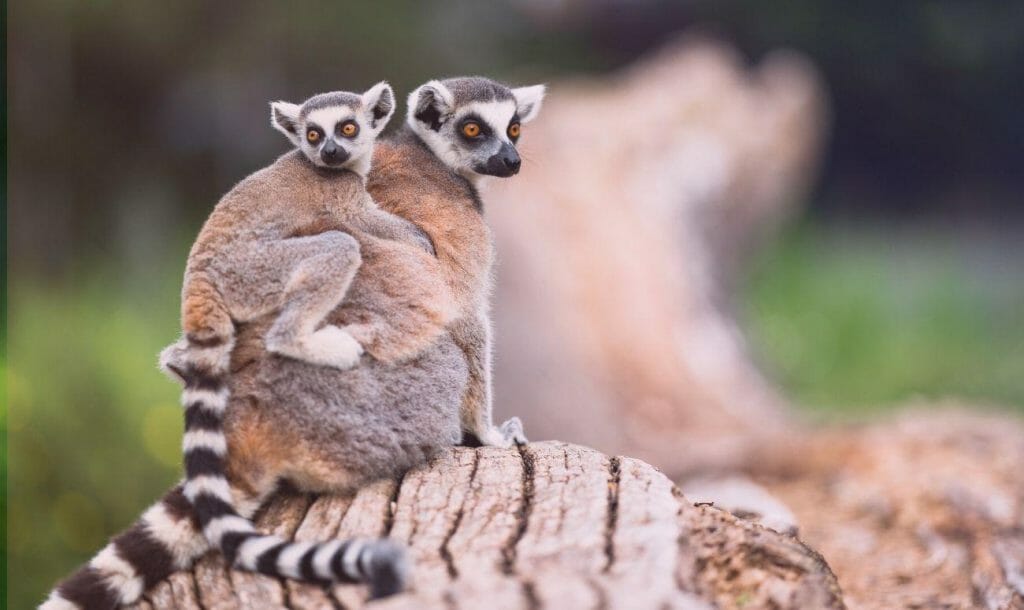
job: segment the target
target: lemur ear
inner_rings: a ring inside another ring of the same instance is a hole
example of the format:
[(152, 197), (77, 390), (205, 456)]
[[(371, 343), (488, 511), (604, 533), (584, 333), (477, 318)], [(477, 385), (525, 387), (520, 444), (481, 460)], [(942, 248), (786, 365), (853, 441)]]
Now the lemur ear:
[(271, 125), (276, 129), (282, 132), (290, 140), (298, 146), (300, 140), (298, 132), (300, 111), (301, 107), (299, 105), (281, 101), (271, 103)]
[(535, 85), (524, 87), (516, 88), (511, 91), (517, 103), (517, 113), (521, 123), (527, 123), (537, 116), (547, 89), (545, 85)]
[(411, 93), (408, 100), (409, 114), (408, 119), (410, 123), (420, 123), (435, 131), (439, 130), (441, 126), (454, 109), (454, 97), (450, 90), (439, 81), (433, 80), (422, 85)]
[(363, 104), (368, 110), (371, 123), (371, 127), (378, 130), (383, 128), (390, 119), (395, 109), (395, 96), (392, 88), (386, 81), (381, 81), (362, 94), (362, 100)]

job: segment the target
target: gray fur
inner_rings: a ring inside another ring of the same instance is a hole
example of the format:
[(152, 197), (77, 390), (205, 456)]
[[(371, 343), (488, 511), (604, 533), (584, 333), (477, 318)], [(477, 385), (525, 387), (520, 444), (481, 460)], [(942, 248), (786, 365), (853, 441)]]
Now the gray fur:
[(473, 76), (465, 77), (448, 78), (441, 81), (452, 93), (456, 105), (463, 105), (476, 101), (482, 102), (501, 101), (509, 101), (514, 99), (510, 88), (493, 80), (484, 77)]
[(346, 106), (354, 110), (358, 109), (362, 104), (361, 98), (358, 94), (342, 91), (337, 91), (314, 95), (306, 100), (301, 107), (300, 117), (305, 119), (311, 111), (334, 106)]
[(354, 476), (350, 481), (356, 486), (377, 478), (393, 478), (436, 455), (441, 448), (457, 444), (462, 436), (458, 405), (468, 378), (467, 366), (461, 351), (447, 334), (417, 359), (397, 366), (389, 366), (372, 359), (364, 360), (361, 366), (343, 371), (274, 356), (261, 347), (261, 337), (268, 325), (267, 320), (245, 326), (238, 337), (239, 353), (253, 352), (257, 356), (233, 376), (226, 425), (229, 432), (239, 423), (255, 417), (265, 418), (271, 425), (292, 432), (324, 461), (335, 464)]

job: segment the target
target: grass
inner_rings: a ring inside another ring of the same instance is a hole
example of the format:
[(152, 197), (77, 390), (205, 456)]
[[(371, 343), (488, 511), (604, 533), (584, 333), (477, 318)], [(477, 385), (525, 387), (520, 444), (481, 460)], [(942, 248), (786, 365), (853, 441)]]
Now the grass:
[[(179, 477), (181, 420), (176, 387), (155, 369), (156, 352), (176, 336), (180, 274), (178, 256), (170, 256), (163, 270), (140, 275), (109, 265), (96, 265), (57, 283), (15, 276), (10, 293), (9, 359), (6, 379), (10, 407), (3, 420), (9, 430), (9, 607), (33, 607), (56, 580), (100, 548), (106, 537), (131, 523), (143, 509)], [(1024, 282), (1020, 275), (1021, 250), (987, 249), (978, 243), (945, 235), (888, 235), (875, 231), (804, 229), (789, 234), (755, 269), (740, 300), (756, 353), (787, 390), (807, 408), (824, 414), (863, 413), (919, 395), (956, 395), (979, 401), (1024, 406)]]
[(1024, 408), (1024, 279), (1020, 266), (1024, 249), (988, 236), (975, 236), (938, 232), (906, 232), (871, 229), (803, 229), (786, 236), (752, 273), (741, 302), (756, 355), (796, 401), (813, 410), (831, 414), (869, 411), (918, 397), (935, 398), (954, 397)]

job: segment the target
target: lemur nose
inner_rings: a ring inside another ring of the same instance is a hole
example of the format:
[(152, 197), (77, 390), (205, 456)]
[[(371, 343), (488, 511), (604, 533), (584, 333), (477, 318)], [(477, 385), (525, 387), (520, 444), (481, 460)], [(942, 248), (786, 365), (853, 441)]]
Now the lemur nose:
[(343, 163), (349, 158), (349, 154), (347, 151), (340, 147), (328, 144), (321, 151), (321, 157), (324, 162), (331, 165), (335, 165)]
[(514, 172), (518, 172), (520, 168), (521, 164), (521, 159), (517, 156), (515, 157), (507, 157), (504, 159), (504, 163), (507, 168)]

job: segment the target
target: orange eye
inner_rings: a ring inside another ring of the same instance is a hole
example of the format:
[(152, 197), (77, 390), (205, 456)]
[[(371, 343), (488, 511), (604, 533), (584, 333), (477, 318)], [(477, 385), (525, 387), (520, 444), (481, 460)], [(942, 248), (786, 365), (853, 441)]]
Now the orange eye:
[(346, 137), (354, 137), (358, 133), (359, 129), (357, 124), (353, 122), (347, 122), (341, 126), (340, 130), (342, 135)]
[(307, 140), (311, 143), (316, 143), (320, 138), (320, 134), (318, 130), (312, 129), (307, 132)]
[(520, 136), (521, 128), (520, 123), (514, 123), (509, 126), (507, 132), (510, 138), (517, 138)]
[(465, 136), (470, 138), (474, 138), (480, 135), (481, 131), (479, 124), (473, 122), (469, 122), (464, 124), (462, 128), (462, 132)]

